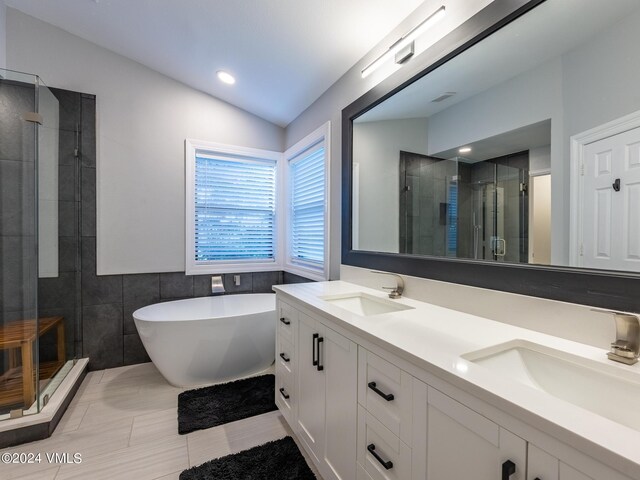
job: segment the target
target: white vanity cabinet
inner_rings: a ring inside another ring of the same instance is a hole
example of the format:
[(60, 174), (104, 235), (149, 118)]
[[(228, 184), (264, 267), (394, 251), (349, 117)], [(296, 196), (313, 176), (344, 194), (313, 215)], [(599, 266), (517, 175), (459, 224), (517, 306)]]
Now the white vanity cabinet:
[(423, 369), (343, 327), (339, 319), (319, 314), (305, 303), (285, 296), (285, 303), (278, 295), (278, 333), (276, 343), (276, 403), (325, 480), (632, 480), (627, 477), (546, 433), (529, 426)]
[[(576, 466), (569, 465), (570, 460), (560, 459), (538, 447), (532, 443), (528, 443), (528, 459), (527, 480), (630, 480), (629, 478), (598, 463), (590, 459), (584, 459), (580, 461), (573, 460)], [(582, 454), (573, 451), (573, 456)]]
[[(289, 398), (294, 401), (295, 409), (288, 412), (284, 406), (285, 417), (308, 452), (312, 457), (324, 480), (350, 480), (356, 478), (357, 381), (357, 344), (334, 331), (306, 312), (295, 310), (296, 326), (294, 337), (295, 361), (292, 368), (295, 373), (293, 382), (295, 388)], [(286, 369), (277, 367), (282, 359), (276, 359), (276, 398), (279, 393), (279, 376), (287, 376)], [(282, 399), (278, 405), (282, 411)], [(279, 301), (279, 305), (288, 305)]]
[(427, 463), (427, 479), (432, 480), (466, 479), (483, 480), (526, 480), (527, 445), (526, 441), (453, 399), (434, 389), (429, 386), (428, 397)]

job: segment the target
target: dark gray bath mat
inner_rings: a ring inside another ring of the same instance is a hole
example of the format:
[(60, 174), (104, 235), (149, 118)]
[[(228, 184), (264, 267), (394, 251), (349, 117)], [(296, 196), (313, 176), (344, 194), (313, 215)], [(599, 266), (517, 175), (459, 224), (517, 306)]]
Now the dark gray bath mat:
[(273, 374), (268, 374), (198, 389), (186, 391), (180, 394), (178, 400), (178, 412), (179, 434), (186, 434), (196, 430), (209, 428), (253, 416), (276, 410), (274, 388), (275, 390), (275, 378)]
[(282, 439), (274, 441), (234, 454), (222, 457), (184, 471), (180, 475), (180, 480), (312, 480), (316, 479), (291, 436)]

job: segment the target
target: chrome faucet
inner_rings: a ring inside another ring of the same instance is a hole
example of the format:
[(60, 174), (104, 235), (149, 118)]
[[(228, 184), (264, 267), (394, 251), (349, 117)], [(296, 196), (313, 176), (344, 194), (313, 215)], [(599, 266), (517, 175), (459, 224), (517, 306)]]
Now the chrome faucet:
[(373, 273), (393, 276), (397, 278), (397, 285), (394, 287), (382, 287), (383, 289), (390, 290), (388, 296), (393, 299), (397, 299), (401, 297), (405, 287), (404, 282), (401, 276), (394, 273), (385, 272), (379, 271), (374, 271), (370, 271)]
[(211, 291), (212, 295), (219, 294), (224, 294), (225, 290), (221, 274), (216, 276), (212, 276), (211, 279)]
[(611, 344), (610, 351), (606, 354), (610, 360), (623, 363), (628, 365), (632, 365), (638, 362), (638, 358), (640, 354), (640, 315), (629, 313), (624, 313), (611, 311), (614, 317), (616, 325), (616, 340)]

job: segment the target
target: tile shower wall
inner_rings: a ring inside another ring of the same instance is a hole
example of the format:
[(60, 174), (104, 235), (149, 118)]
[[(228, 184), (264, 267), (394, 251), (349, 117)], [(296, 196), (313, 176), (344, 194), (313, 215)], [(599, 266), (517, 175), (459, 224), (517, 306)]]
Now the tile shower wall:
[[(145, 362), (149, 359), (137, 333), (132, 314), (138, 308), (159, 302), (210, 295), (210, 275), (188, 276), (181, 272), (96, 276), (96, 149), (95, 96), (53, 89), (60, 102), (61, 119), (60, 150), (60, 183), (61, 187), (60, 206), (60, 277), (52, 282), (41, 282), (40, 293), (49, 314), (56, 312), (66, 315), (79, 314), (77, 356), (90, 357), (90, 369), (95, 370)], [(310, 281), (302, 277), (281, 271), (240, 274), (240, 284), (235, 286), (233, 274), (222, 275), (227, 294), (271, 292), (272, 285)], [(76, 145), (75, 131), (79, 134), (78, 141), (80, 161), (76, 172), (66, 168), (74, 158)], [(76, 224), (79, 229), (79, 254), (73, 255), (77, 250), (73, 234)], [(62, 264), (69, 266), (63, 273)]]

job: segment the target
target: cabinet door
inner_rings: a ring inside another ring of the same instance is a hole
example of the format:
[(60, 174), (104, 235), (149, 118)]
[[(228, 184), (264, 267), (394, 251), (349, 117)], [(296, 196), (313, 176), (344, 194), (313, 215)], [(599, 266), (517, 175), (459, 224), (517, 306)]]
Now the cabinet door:
[(528, 459), (527, 480), (559, 480), (559, 463), (558, 459), (532, 444), (528, 444)]
[(318, 368), (318, 364), (314, 364), (318, 354), (318, 339), (322, 336), (324, 327), (309, 316), (298, 312), (298, 334), (297, 391), (297, 433), (300, 440), (304, 443), (317, 465), (322, 464), (325, 426), (325, 384), (324, 370)]
[(323, 460), (328, 470), (321, 474), (327, 480), (333, 479), (350, 480), (356, 477), (356, 443), (357, 421), (357, 344), (328, 328), (324, 328), (323, 337), (320, 349), (320, 363), (323, 367), (325, 378), (325, 436), (326, 440), (323, 450)]
[[(428, 399), (427, 478), (433, 480), (471, 479), (478, 480), (525, 480), (526, 466), (526, 442), (520, 438), (484, 417), (433, 388), (428, 389)], [(510, 473), (509, 465), (513, 465), (513, 473)]]

